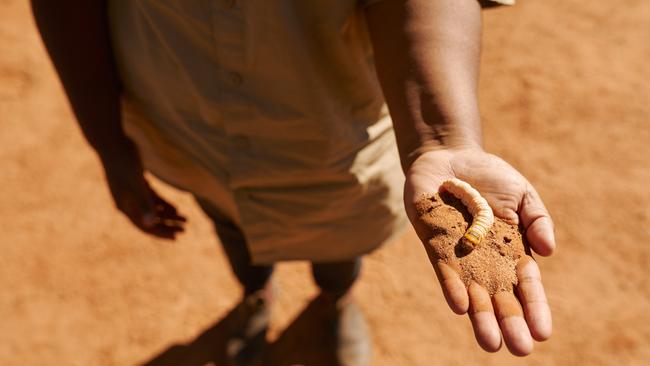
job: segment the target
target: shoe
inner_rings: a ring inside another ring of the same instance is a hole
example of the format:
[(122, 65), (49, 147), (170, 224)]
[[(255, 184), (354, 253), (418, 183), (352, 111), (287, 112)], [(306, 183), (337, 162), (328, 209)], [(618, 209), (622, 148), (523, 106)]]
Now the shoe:
[(271, 311), (270, 312), (271, 293), (271, 289), (263, 289), (245, 296), (236, 309), (232, 333), (226, 343), (226, 357), (230, 366), (256, 366), (261, 364), (263, 357), (268, 345), (266, 337), (269, 326)]
[(349, 295), (338, 300), (328, 299), (326, 295), (323, 295), (329, 309), (328, 332), (333, 343), (336, 358), (338, 366), (370, 366), (372, 355), (372, 345), (369, 328), (362, 311), (356, 302), (353, 301)]

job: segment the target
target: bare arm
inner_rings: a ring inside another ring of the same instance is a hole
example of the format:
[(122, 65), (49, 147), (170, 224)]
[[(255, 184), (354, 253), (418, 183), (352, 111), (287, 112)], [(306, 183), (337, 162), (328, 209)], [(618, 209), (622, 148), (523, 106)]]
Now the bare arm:
[(32, 0), (32, 8), (39, 31), (64, 88), (83, 134), (100, 157), (111, 193), (117, 207), (137, 226), (145, 232), (164, 238), (174, 238), (177, 233), (183, 230), (182, 223), (185, 219), (176, 213), (176, 209), (153, 191), (144, 177), (144, 171), (137, 149), (121, 128), (120, 85), (111, 47), (106, 6), (105, 0)]
[(42, 38), (59, 76), (79, 124), (86, 138), (105, 164), (115, 156), (122, 153), (129, 145), (121, 126), (119, 81), (113, 60), (106, 14), (106, 1), (70, 0), (53, 1), (47, 0), (32, 0), (32, 9)]
[[(392, 116), (402, 163), (406, 176), (404, 195), (406, 211), (418, 235), (425, 245), (430, 237), (427, 228), (418, 220), (414, 203), (423, 194), (437, 191), (444, 180), (455, 178), (468, 182), (484, 196), (497, 216), (513, 224), (522, 224), (532, 249), (542, 255), (550, 255), (555, 247), (552, 221), (539, 196), (530, 183), (512, 167), (499, 158), (483, 151), (477, 97), (477, 86), (481, 29), (479, 1), (473, 0), (383, 0), (367, 8), (366, 15), (375, 53), (378, 75)], [(501, 334), (512, 354), (523, 356), (533, 351), (533, 339), (543, 341), (552, 334), (551, 316), (536, 263), (527, 256), (518, 263), (517, 274), (519, 279), (518, 296), (503, 292), (490, 297), (485, 289), (478, 285), (466, 288), (456, 272), (433, 255), (429, 255), (451, 310), (459, 314), (469, 313), (477, 341), (485, 350), (493, 352), (501, 348)]]
[(373, 43), (378, 74), (394, 123), (404, 170), (424, 151), (446, 147), (481, 147), (480, 119), (477, 102), (477, 85), (481, 29), (480, 5), (474, 0), (396, 1), (380, 1), (367, 9), (367, 19)]

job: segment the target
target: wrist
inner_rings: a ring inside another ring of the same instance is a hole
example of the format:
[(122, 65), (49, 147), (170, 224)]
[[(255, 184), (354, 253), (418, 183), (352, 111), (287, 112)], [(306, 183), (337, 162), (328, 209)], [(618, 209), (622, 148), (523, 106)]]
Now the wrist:
[(130, 166), (134, 164), (141, 165), (139, 153), (136, 146), (128, 137), (124, 136), (123, 138), (117, 138), (110, 141), (106, 141), (100, 145), (95, 145), (93, 146), (103, 165), (106, 170), (114, 170), (126, 166)]
[(484, 152), (481, 139), (465, 138), (458, 136), (453, 136), (447, 135), (443, 138), (430, 138), (408, 147), (404, 147), (400, 146), (400, 156), (402, 165), (404, 172), (408, 171), (412, 164), (423, 155), (435, 152), (471, 151)]

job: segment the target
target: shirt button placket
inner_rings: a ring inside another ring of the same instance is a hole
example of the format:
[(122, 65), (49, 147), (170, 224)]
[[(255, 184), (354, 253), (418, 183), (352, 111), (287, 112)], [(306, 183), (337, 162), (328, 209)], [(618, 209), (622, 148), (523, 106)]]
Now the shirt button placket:
[(228, 73), (228, 78), (230, 82), (233, 86), (240, 86), (243, 82), (243, 78), (241, 74), (233, 71)]
[(247, 137), (243, 136), (234, 136), (232, 139), (235, 150), (236, 149), (240, 151), (243, 150), (247, 150), (250, 146), (250, 141)]
[[(221, 101), (219, 107), (224, 118), (225, 132), (228, 142), (225, 148), (228, 159), (229, 170), (231, 181), (236, 181), (245, 177), (250, 168), (249, 154), (251, 147), (246, 122), (248, 118), (248, 108), (245, 108), (243, 98), (245, 91), (242, 87), (244, 80), (243, 74), (246, 70), (246, 34), (245, 4), (236, 0), (216, 0), (213, 21), (213, 35), (215, 43), (216, 59), (220, 66), (219, 79)], [(245, 195), (239, 196), (234, 199), (238, 202), (246, 199)]]

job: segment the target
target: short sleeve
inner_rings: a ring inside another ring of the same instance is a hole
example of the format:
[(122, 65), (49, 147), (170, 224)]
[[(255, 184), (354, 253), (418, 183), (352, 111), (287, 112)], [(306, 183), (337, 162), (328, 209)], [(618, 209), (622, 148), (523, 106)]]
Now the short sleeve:
[[(516, 1), (517, 0), (479, 0), (482, 6), (486, 6), (491, 3), (493, 4), (490, 4), (494, 6), (497, 5), (514, 5)], [(364, 7), (368, 6), (383, 0), (359, 0), (360, 6)]]

